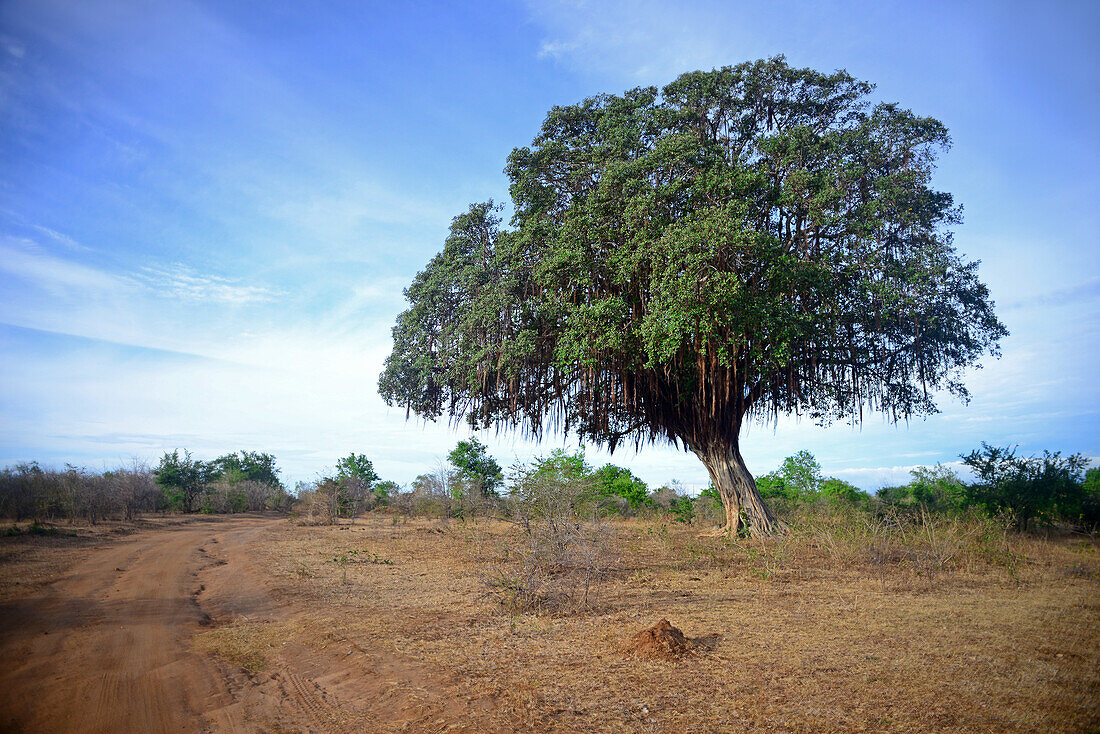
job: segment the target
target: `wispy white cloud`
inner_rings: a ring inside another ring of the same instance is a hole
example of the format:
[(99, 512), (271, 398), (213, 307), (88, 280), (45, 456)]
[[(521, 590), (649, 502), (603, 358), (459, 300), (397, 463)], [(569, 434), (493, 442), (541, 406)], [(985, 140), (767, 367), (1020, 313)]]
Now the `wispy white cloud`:
[(26, 46), (16, 38), (6, 35), (0, 35), (0, 44), (8, 54), (18, 59), (22, 59), (26, 54)]
[[(73, 297), (95, 293), (113, 293), (122, 298), (133, 297), (133, 290), (140, 288), (158, 296), (215, 304), (240, 305), (273, 301), (280, 295), (279, 291), (268, 287), (214, 274), (203, 273), (183, 263), (175, 263), (169, 266), (146, 266), (131, 272), (113, 272), (52, 254), (35, 241), (27, 238), (3, 237), (0, 241), (0, 270), (52, 294)], [(43, 227), (34, 227), (70, 248), (88, 250), (66, 236)]]
[(70, 236), (47, 227), (39, 225), (30, 225), (33, 229), (71, 250), (78, 251), (90, 251), (92, 249), (82, 244)]
[(102, 270), (55, 256), (47, 252), (31, 239), (5, 237), (0, 239), (0, 269), (14, 277), (43, 289), (55, 295), (62, 295), (77, 291), (107, 292), (128, 285), (125, 279)]
[(1028, 309), (1043, 306), (1058, 306), (1073, 305), (1100, 297), (1100, 275), (1075, 284), (1058, 288), (1052, 289), (1023, 298), (1007, 302), (1003, 308), (1007, 309)]
[(439, 201), (423, 198), (369, 181), (356, 181), (337, 186), (330, 183), (311, 192), (289, 191), (283, 200), (268, 201), (267, 213), (278, 220), (321, 236), (339, 235), (342, 239), (363, 229), (365, 224), (410, 225), (421, 225), (426, 222), (444, 224), (458, 212)]
[(538, 57), (543, 58), (561, 59), (569, 54), (577, 51), (581, 45), (579, 41), (556, 41), (544, 41), (540, 46)]
[(743, 6), (736, 9), (721, 3), (670, 4), (653, 0), (638, 2), (591, 2), (572, 0), (553, 0), (549, 2), (529, 2), (530, 12), (547, 33), (538, 50), (538, 57), (562, 64), (575, 71), (619, 78), (630, 83), (666, 83), (684, 71), (734, 63), (767, 54), (769, 50), (758, 35), (748, 32), (748, 25), (738, 20), (754, 11)]
[[(15, 237), (14, 231), (26, 235), (34, 232), (36, 236), (43, 236), (52, 242), (63, 246), (68, 250), (75, 252), (90, 252), (94, 250), (70, 235), (39, 223), (30, 221), (20, 213), (7, 207), (0, 207), (0, 231), (7, 231), (11, 232), (5, 236), (10, 239)], [(31, 240), (31, 237), (22, 237), (16, 239)]]
[(139, 272), (139, 277), (160, 295), (197, 302), (236, 305), (271, 302), (280, 295), (278, 291), (259, 285), (242, 283), (240, 279), (232, 279), (210, 274), (204, 274), (183, 263), (176, 263), (169, 267), (143, 267)]

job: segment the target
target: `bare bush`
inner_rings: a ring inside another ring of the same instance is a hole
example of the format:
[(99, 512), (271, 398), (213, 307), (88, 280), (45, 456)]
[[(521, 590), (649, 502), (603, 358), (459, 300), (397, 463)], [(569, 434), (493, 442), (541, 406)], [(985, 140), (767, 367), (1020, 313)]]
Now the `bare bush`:
[(335, 524), (339, 513), (340, 489), (339, 482), (333, 478), (323, 478), (312, 482), (300, 482), (297, 486), (297, 501), (295, 505), (294, 515), (301, 525), (330, 525)]
[(251, 480), (219, 479), (204, 485), (198, 501), (198, 508), (201, 512), (224, 514), (240, 512), (256, 512), (268, 509), (274, 509), (273, 505), (281, 502), (284, 492), (279, 488), (275, 488), (263, 483)]
[(122, 507), (124, 519), (134, 520), (140, 512), (158, 510), (159, 495), (152, 472), (147, 465), (134, 459), (128, 467), (107, 473), (114, 487), (114, 493)]
[(655, 490), (651, 494), (651, 499), (654, 506), (658, 509), (666, 513), (670, 512), (675, 503), (679, 501), (681, 495), (677, 487), (669, 486), (662, 486)]
[(969, 546), (972, 527), (957, 517), (937, 517), (923, 510), (911, 523), (902, 523), (899, 528), (906, 558), (919, 575), (924, 576), (931, 584), (938, 574), (952, 565), (963, 550)]
[(337, 511), (341, 516), (354, 518), (363, 512), (372, 510), (377, 505), (377, 499), (372, 490), (371, 482), (356, 476), (347, 476), (345, 477), (337, 477), (338, 489)]
[(492, 597), (509, 613), (536, 612), (565, 613), (591, 609), (598, 600), (599, 592), (610, 565), (608, 531), (590, 478), (573, 476), (541, 461), (534, 469), (519, 467), (513, 469), (513, 488), (507, 503), (510, 517), (521, 531), (519, 540), (506, 545), (503, 551), (507, 560), (491, 570), (486, 579)]
[(721, 501), (710, 495), (706, 494), (701, 494), (692, 500), (696, 522), (705, 525), (721, 525), (725, 520), (725, 513)]
[(129, 467), (98, 473), (70, 465), (63, 470), (40, 467), (36, 461), (0, 469), (0, 514), (18, 520), (31, 519), (37, 522), (64, 519), (84, 519), (94, 523), (110, 518), (132, 519), (142, 512), (156, 511), (158, 494), (151, 473), (145, 465), (135, 461)]
[(452, 504), (454, 484), (457, 480), (457, 473), (441, 465), (434, 472), (423, 474), (415, 478), (411, 486), (411, 495), (412, 511), (414, 515), (436, 518), (444, 518), (452, 516)]

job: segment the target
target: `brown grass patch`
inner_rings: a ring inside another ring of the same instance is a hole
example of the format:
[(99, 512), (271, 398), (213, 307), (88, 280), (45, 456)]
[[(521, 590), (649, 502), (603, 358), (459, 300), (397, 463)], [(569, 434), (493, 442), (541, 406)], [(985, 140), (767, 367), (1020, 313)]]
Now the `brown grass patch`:
[(254, 675), (267, 668), (271, 659), (285, 642), (300, 634), (301, 627), (298, 623), (266, 620), (240, 619), (195, 635), (192, 640), (194, 648), (200, 652), (215, 655)]
[[(568, 613), (507, 612), (487, 592), (486, 580), (493, 568), (507, 568), (524, 536), (511, 524), (484, 520), (397, 520), (381, 514), (330, 527), (300, 527), (288, 522), (262, 531), (246, 555), (279, 611), (268, 618), (240, 619), (198, 632), (195, 647), (251, 672), (294, 671), (307, 650), (313, 665), (336, 659), (346, 674), (330, 686), (332, 699), (369, 724), (360, 730), (392, 732), (402, 720), (418, 731), (641, 732), (831, 731), (1070, 732), (1100, 730), (1100, 552), (1091, 538), (1016, 536), (977, 518), (885, 519), (843, 514), (805, 518), (787, 537), (760, 541), (697, 537), (697, 528), (647, 520), (612, 521), (605, 530), (607, 568), (597, 603)], [(27, 594), (61, 574), (98, 544), (123, 536), (126, 527), (75, 527), (78, 536), (16, 536), (0, 539), (0, 597)], [(670, 659), (623, 655), (633, 633), (662, 618), (674, 620), (701, 653)]]
[[(693, 528), (650, 521), (613, 522), (609, 539), (614, 560), (597, 609), (570, 616), (505, 613), (485, 593), (486, 570), (500, 563), (517, 530), (504, 522), (415, 520), (399, 523), (381, 515), (329, 528), (284, 527), (271, 531), (254, 557), (269, 573), (277, 595), (301, 609), (299, 641), (318, 648), (335, 644), (356, 651), (367, 667), (402, 662), (425, 672), (419, 685), (462, 707), (465, 723), (480, 731), (911, 731), (1082, 731), (1100, 724), (1100, 566), (1094, 549), (1073, 541), (997, 536), (983, 540), (976, 529), (961, 529), (947, 540), (934, 534), (897, 548), (872, 544), (875, 528), (853, 538), (853, 525), (796, 532), (786, 539), (759, 541), (698, 538)], [(704, 637), (707, 653), (671, 661), (623, 656), (630, 631), (663, 616)], [(390, 559), (393, 564), (349, 564), (347, 584), (332, 557), (351, 548)]]

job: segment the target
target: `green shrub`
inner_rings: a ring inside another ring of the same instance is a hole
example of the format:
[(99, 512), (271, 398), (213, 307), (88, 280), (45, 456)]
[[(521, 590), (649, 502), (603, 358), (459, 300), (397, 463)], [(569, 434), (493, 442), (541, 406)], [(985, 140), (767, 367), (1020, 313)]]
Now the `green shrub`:
[(695, 516), (695, 506), (691, 499), (687, 497), (680, 497), (671, 504), (670, 511), (675, 521), (685, 524), (691, 524)]
[(1015, 448), (994, 447), (983, 442), (982, 448), (963, 456), (963, 461), (977, 474), (978, 480), (967, 489), (970, 501), (984, 508), (991, 517), (1006, 513), (1012, 517), (1015, 527), (1019, 530), (1026, 530), (1036, 522), (1048, 525), (1055, 520), (1077, 521), (1080, 517), (1085, 496), (1082, 484), (1087, 461), (1080, 453), (1064, 457), (1058, 452), (1044, 451), (1042, 455), (1027, 457), (1017, 457)]
[(635, 511), (647, 505), (651, 505), (652, 501), (649, 496), (649, 490), (644, 481), (634, 475), (628, 469), (608, 464), (593, 473), (592, 478), (596, 488), (600, 495), (605, 498), (616, 497), (622, 498), (626, 502), (626, 506), (616, 505), (622, 508), (619, 514), (625, 514), (629, 511)]

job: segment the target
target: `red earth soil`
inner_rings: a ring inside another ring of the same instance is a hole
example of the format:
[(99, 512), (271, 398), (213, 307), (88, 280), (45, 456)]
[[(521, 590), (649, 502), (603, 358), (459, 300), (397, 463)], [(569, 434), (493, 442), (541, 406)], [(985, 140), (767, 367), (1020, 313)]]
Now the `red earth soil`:
[[(265, 587), (264, 576), (249, 562), (249, 544), (283, 518), (255, 516), (201, 521), (145, 530), (94, 550), (61, 578), (36, 593), (0, 605), (0, 732), (240, 732), (283, 731), (312, 732), (414, 728), (426, 718), (463, 721), (443, 696), (407, 701), (393, 691), (437, 689), (431, 674), (412, 661), (379, 660), (363, 654), (358, 661), (287, 642), (270, 670), (255, 676), (192, 649), (191, 638), (214, 620), (247, 619), (280, 620), (298, 612), (287, 601), (277, 602)], [(473, 731), (460, 724), (451, 731)]]
[(671, 625), (667, 619), (661, 619), (657, 624), (634, 635), (625, 647), (624, 651), (637, 657), (649, 659), (657, 658), (668, 659), (675, 659), (691, 651), (693, 646), (692, 641), (685, 637), (681, 630)]

